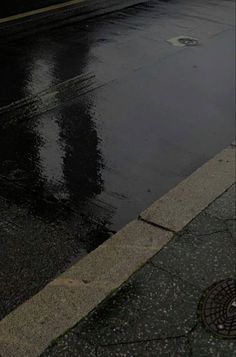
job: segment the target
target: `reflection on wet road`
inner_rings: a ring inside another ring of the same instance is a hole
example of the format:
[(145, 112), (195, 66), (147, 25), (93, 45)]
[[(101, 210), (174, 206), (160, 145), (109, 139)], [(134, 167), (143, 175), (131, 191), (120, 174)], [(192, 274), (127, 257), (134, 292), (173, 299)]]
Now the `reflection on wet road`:
[[(176, 1), (170, 2), (154, 1), (119, 12), (79, 23), (32, 35), (27, 33), (0, 42), (1, 97), (0, 102), (0, 318), (27, 298), (38, 291), (59, 272), (97, 246), (112, 233), (137, 216), (141, 211), (233, 140), (234, 134), (234, 56), (233, 1)], [(166, 40), (181, 35), (196, 37), (199, 41), (199, 46), (186, 48), (174, 47)]]

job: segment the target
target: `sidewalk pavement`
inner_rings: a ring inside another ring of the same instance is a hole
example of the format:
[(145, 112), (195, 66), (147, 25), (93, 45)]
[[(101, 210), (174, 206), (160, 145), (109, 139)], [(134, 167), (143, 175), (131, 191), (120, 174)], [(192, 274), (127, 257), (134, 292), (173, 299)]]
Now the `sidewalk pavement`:
[(214, 335), (205, 328), (200, 320), (198, 312), (199, 302), (205, 290), (214, 283), (226, 278), (236, 278), (236, 210), (235, 206), (236, 188), (235, 183), (204, 210), (166, 245), (163, 249), (150, 260), (136, 273), (112, 296), (107, 299), (89, 315), (64, 335), (56, 340), (41, 356), (46, 357), (74, 357), (119, 357), (123, 356), (138, 357), (190, 356), (195, 357), (236, 357), (236, 340), (220, 338)]

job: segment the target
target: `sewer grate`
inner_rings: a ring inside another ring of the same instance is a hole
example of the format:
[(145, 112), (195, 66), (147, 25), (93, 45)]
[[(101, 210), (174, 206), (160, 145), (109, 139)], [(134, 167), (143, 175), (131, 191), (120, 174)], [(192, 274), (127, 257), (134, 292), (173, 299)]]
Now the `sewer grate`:
[(179, 42), (185, 46), (197, 46), (199, 44), (198, 40), (197, 40), (193, 38), (186, 37), (182, 37), (178, 39)]
[(199, 41), (195, 38), (188, 36), (179, 36), (167, 40), (167, 42), (168, 42), (174, 46), (180, 47), (197, 46), (199, 45)]
[(219, 337), (225, 338), (236, 339), (236, 279), (227, 279), (218, 282), (214, 284), (209, 288), (205, 292), (200, 302), (199, 307), (199, 316), (206, 328)]

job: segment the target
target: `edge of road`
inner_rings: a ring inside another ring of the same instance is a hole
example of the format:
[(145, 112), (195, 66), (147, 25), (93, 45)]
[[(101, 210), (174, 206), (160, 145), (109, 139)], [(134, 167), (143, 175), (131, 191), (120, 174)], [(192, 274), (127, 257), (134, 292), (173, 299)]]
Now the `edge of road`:
[(35, 357), (41, 354), (51, 342), (64, 333), (92, 311), (105, 299), (120, 288), (122, 284), (170, 241), (174, 235), (181, 230), (204, 209), (235, 183), (235, 176), (236, 148), (232, 145), (222, 151), (210, 160), (143, 212), (138, 218), (127, 225), (111, 238), (101, 245), (43, 288), (40, 292), (24, 303), (0, 321), (0, 356), (5, 357)]
[(38, 26), (42, 27), (46, 25), (47, 29), (55, 26), (59, 21), (60, 25), (66, 22), (67, 24), (72, 22), (84, 20), (90, 18), (126, 8), (144, 2), (148, 2), (148, 0), (71, 0), (41, 8), (2, 18), (0, 18), (0, 36), (6, 32), (14, 32), (27, 29), (37, 30)]

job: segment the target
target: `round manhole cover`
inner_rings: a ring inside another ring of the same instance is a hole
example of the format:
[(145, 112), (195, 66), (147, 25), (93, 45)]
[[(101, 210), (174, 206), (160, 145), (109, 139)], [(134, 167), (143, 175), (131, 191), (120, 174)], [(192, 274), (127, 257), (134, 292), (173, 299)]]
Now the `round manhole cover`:
[(227, 279), (216, 283), (209, 288), (204, 294), (200, 302), (199, 309), (200, 318), (204, 324), (211, 332), (215, 334), (219, 337), (235, 339), (236, 337), (236, 279)]
[(190, 46), (197, 46), (199, 43), (197, 39), (186, 37), (182, 37), (178, 39), (179, 43), (183, 44), (181, 45)]

